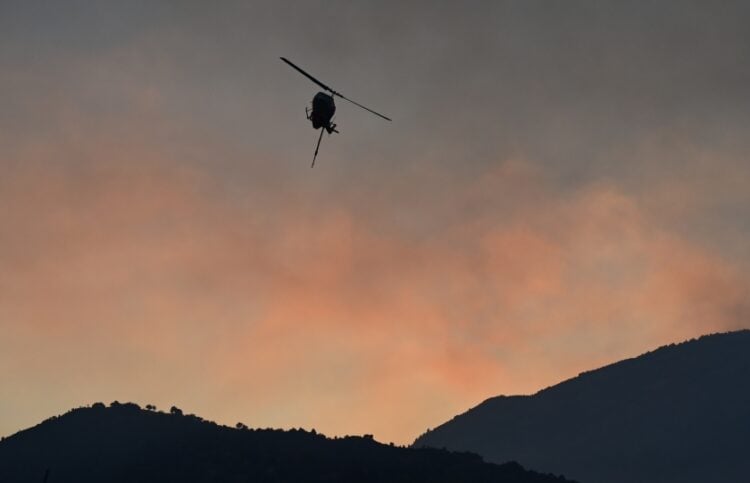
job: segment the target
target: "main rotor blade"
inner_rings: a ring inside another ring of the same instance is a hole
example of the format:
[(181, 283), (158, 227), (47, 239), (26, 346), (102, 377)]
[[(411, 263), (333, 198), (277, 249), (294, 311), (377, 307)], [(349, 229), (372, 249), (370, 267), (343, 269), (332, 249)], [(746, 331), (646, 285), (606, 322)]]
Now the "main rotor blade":
[(309, 79), (324, 89), (330, 92), (335, 96), (337, 96), (350, 102), (361, 108), (386, 120), (391, 121), (391, 119), (377, 112), (346, 97), (324, 84), (284, 57), (280, 57), (280, 59)]
[(338, 94), (334, 90), (324, 84), (297, 66), (287, 59), (283, 57), (279, 58), (303, 75), (324, 89), (334, 94)]
[(334, 95), (335, 95), (352, 103), (359, 107), (364, 109), (386, 120), (391, 121), (393, 121), (391, 119), (379, 113), (360, 104), (346, 97), (339, 93), (335, 92), (332, 91)]
[(311, 166), (313, 169), (319, 148), (323, 135), (325, 128), (321, 127), (320, 130), (320, 134), (316, 147), (313, 160)]

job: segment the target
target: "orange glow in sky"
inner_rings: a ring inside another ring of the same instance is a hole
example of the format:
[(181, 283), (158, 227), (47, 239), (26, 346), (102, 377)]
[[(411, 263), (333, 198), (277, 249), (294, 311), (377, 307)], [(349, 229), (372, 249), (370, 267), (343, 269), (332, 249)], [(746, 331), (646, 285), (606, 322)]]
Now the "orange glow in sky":
[[(131, 6), (116, 14), (104, 9), (71, 9), (67, 25), (14, 6), (6, 17), (35, 28), (3, 30), (0, 89), (11, 98), (0, 114), (0, 435), (7, 435), (75, 406), (116, 399), (185, 410), (225, 424), (314, 428), (329, 435), (373, 433), (378, 440), (409, 444), (417, 435), (492, 396), (533, 392), (587, 370), (673, 342), (711, 332), (748, 327), (750, 174), (743, 145), (748, 124), (720, 98), (660, 107), (645, 96), (690, 68), (595, 31), (612, 50), (589, 53), (609, 58), (621, 47), (640, 68), (615, 74), (565, 50), (582, 78), (556, 63), (558, 47), (513, 30), (514, 45), (478, 17), (456, 19), (446, 10), (415, 29), (416, 13), (408, 9), (391, 24), (378, 21), (366, 7), (351, 7), (351, 20), (363, 30), (336, 30), (338, 36), (350, 36), (349, 50), (324, 54), (331, 31), (299, 31), (269, 5), (254, 10), (235, 6), (210, 12), (155, 3), (161, 7)], [(316, 89), (276, 59), (283, 53), (349, 86), (353, 97), (392, 115), (393, 125), (341, 105), (342, 134), (325, 140), (315, 170), (308, 169), (314, 135), (299, 112)], [(442, 95), (456, 81), (432, 76), (453, 61), (464, 63), (455, 75), (472, 70), (459, 101)], [(478, 44), (517, 64), (515, 74), (471, 59), (484, 54)], [(527, 29), (565, 36), (576, 30), (566, 19), (558, 32), (533, 22)], [(623, 90), (625, 76), (654, 88)], [(408, 66), (392, 59), (408, 54), (423, 60)], [(721, 62), (709, 52), (698, 52), (698, 62)], [(600, 89), (609, 89), (619, 97), (599, 99)], [(544, 72), (559, 75), (559, 82), (546, 84)], [(538, 13), (520, 11), (512, 14), (533, 20)], [(696, 81), (679, 89), (709, 89)], [(32, 42), (34, 32), (50, 42)]]

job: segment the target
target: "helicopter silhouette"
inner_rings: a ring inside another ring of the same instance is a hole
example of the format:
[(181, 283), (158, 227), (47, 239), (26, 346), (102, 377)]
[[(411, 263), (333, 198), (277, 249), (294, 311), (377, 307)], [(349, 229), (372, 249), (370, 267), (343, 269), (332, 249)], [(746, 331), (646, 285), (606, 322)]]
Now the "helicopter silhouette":
[(284, 57), (280, 57), (280, 59), (325, 90), (331, 93), (330, 95), (323, 92), (319, 92), (313, 97), (312, 104), (312, 109), (306, 108), (305, 110), (307, 119), (310, 120), (314, 129), (320, 129), (320, 135), (316, 147), (311, 167), (314, 167), (322, 137), (324, 132), (333, 133), (339, 133), (336, 126), (332, 121), (336, 108), (334, 101), (334, 95), (344, 99), (361, 108), (386, 120), (391, 121), (391, 119), (348, 98), (324, 84)]

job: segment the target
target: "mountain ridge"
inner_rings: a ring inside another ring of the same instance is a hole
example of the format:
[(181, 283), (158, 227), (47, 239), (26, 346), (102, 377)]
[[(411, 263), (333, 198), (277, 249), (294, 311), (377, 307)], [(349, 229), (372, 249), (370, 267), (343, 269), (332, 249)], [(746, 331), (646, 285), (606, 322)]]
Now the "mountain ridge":
[(563, 483), (570, 480), (528, 471), (515, 462), (500, 465), (483, 462), (480, 456), (471, 453), (429, 449), (418, 450), (379, 443), (370, 435), (329, 438), (314, 431), (295, 430), (252, 429), (240, 423), (234, 428), (222, 426), (194, 415), (185, 415), (175, 406), (167, 413), (142, 409), (137, 404), (113, 402), (108, 408), (100, 402), (88, 407), (74, 409), (63, 415), (50, 418), (0, 441), (0, 481), (12, 483), (123, 482), (234, 482), (244, 481), (267, 482), (440, 482)]
[(583, 481), (612, 483), (637, 481), (666, 483), (711, 481), (717, 471), (704, 458), (722, 467), (730, 482), (750, 475), (750, 463), (743, 463), (744, 434), (750, 434), (750, 414), (743, 408), (750, 407), (750, 330), (707, 335), (677, 344), (669, 344), (635, 357), (626, 359), (588, 371), (527, 396), (495, 396), (418, 437), (412, 446), (427, 446), (477, 452), (490, 462), (505, 458), (518, 460), (543, 471), (558, 472)]

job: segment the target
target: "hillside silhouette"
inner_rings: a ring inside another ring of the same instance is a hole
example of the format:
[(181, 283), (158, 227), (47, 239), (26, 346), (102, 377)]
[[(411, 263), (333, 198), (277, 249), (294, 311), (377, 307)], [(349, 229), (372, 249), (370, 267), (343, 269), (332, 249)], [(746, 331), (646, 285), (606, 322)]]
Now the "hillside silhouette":
[(750, 330), (706, 336), (676, 345), (672, 345), (583, 374), (530, 396), (494, 397), (419, 437), (413, 447), (438, 447), (479, 453), (488, 461), (521, 461), (537, 470), (563, 474), (588, 483), (693, 483), (750, 481), (750, 460), (748, 453), (750, 438)]
[(293, 430), (250, 429), (240, 423), (234, 428), (219, 425), (192, 415), (183, 415), (182, 411), (173, 407), (169, 413), (157, 412), (151, 405), (147, 411), (132, 403), (121, 404), (116, 402), (107, 407), (98, 402), (89, 408), (76, 409), (0, 441), (0, 482), (7, 483), (46, 483), (127, 482), (181, 482), (446, 482), (561, 483), (568, 480), (527, 471), (514, 462), (501, 465), (484, 463), (478, 455), (431, 449), (413, 449), (381, 444), (369, 437), (328, 438), (313, 431)]

